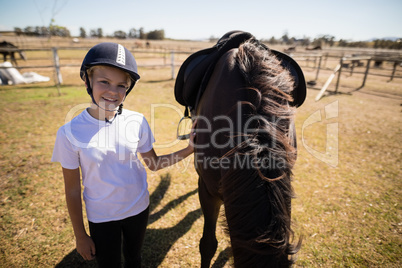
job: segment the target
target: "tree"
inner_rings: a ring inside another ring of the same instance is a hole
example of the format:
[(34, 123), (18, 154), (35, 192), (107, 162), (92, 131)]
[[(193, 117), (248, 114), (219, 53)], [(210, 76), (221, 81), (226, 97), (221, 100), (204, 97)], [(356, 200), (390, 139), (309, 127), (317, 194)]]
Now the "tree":
[(50, 35), (50, 31), (48, 27), (42, 26), (41, 28), (41, 32), (42, 36), (49, 36)]
[(79, 31), (80, 29), (80, 37), (82, 38), (86, 38), (87, 35), (85, 29), (82, 27), (80, 27)]
[(126, 39), (127, 35), (124, 31), (118, 30), (120, 31), (115, 31), (114, 33), (114, 37), (118, 38), (119, 39)]
[(142, 39), (146, 39), (146, 35), (143, 28), (141, 27), (139, 30), (139, 38)]
[(335, 43), (335, 37), (333, 36), (329, 36), (328, 44), (329, 44), (331, 48)]
[(97, 33), (95, 29), (91, 29), (90, 32), (90, 37), (97, 37)]
[(321, 38), (315, 38), (311, 44), (315, 47), (320, 46), (321, 47), (323, 42)]
[(97, 36), (98, 38), (102, 38), (103, 36), (103, 32), (102, 28), (98, 28), (97, 31)]
[(212, 34), (209, 38), (209, 41), (215, 43), (217, 42), (219, 38), (218, 38), (213, 35)]
[(138, 32), (135, 28), (131, 28), (129, 31), (128, 36), (130, 38), (138, 38)]
[(290, 39), (289, 38), (287, 33), (285, 33), (281, 38), (282, 42), (286, 44), (289, 44)]
[(147, 33), (147, 39), (154, 40), (163, 40), (165, 37), (164, 30), (153, 30), (155, 31), (151, 31)]
[(70, 34), (70, 32), (66, 27), (55, 25), (51, 25), (49, 28), (50, 36), (55, 36), (68, 37), (72, 36)]
[(275, 45), (279, 43), (275, 38), (273, 35), (269, 40), (268, 43), (271, 45)]
[(15, 27), (14, 30), (17, 35), (18, 36), (23, 34), (23, 30), (21, 28), (17, 27)]
[(57, 7), (59, 1), (54, 1), (53, 4), (52, 9), (50, 22), (48, 27), (49, 31), (49, 39), (52, 35), (65, 36), (70, 36), (70, 34), (69, 30), (65, 27), (54, 25), (56, 15), (60, 12), (67, 3), (67, 1), (62, 2), (61, 5), (62, 6)]
[(28, 35), (33, 35), (34, 29), (33, 31), (33, 27), (29, 26), (28, 26), (24, 28), (24, 33)]
[(91, 29), (90, 32), (90, 37), (95, 37), (102, 38), (103, 36), (103, 32), (102, 28), (97, 28), (99, 29)]
[(310, 38), (308, 37), (304, 37), (301, 41), (301, 45), (303, 46), (307, 46), (306, 47), (310, 45)]
[(311, 43), (315, 46), (319, 46), (328, 45), (332, 47), (334, 45), (335, 41), (335, 37), (330, 35), (321, 35), (314, 39), (315, 40)]

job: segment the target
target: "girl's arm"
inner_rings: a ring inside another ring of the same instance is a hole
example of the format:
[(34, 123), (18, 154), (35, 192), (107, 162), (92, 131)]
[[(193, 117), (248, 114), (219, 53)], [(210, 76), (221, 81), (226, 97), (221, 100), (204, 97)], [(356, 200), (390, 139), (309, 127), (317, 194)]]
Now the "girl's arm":
[(63, 172), (65, 187), (65, 192), (67, 205), (71, 221), (73, 226), (74, 232), (76, 239), (76, 244), (77, 252), (86, 260), (90, 260), (94, 259), (95, 255), (95, 246), (93, 241), (87, 234), (84, 226), (82, 208), (81, 188), (80, 179), (80, 173), (79, 169), (67, 169), (63, 168)]
[(150, 170), (155, 171), (165, 168), (174, 164), (182, 160), (194, 152), (194, 143), (195, 133), (194, 129), (196, 124), (196, 120), (193, 124), (191, 131), (189, 143), (187, 147), (181, 150), (174, 152), (170, 154), (158, 156), (153, 148), (148, 152), (141, 154), (141, 158), (142, 157), (145, 163)]

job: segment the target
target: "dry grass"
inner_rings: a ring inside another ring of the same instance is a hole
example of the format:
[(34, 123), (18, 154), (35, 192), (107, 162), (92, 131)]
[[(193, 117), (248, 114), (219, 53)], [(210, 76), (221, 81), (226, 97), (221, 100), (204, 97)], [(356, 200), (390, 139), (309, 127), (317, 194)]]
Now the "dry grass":
[[(339, 124), (339, 164), (335, 167), (330, 167), (308, 153), (305, 146), (300, 147), (294, 186), (298, 197), (294, 203), (294, 218), (297, 224), (298, 233), (305, 234), (304, 247), (300, 254), (300, 265), (319, 266), (397, 267), (401, 265), (401, 186), (401, 132), (400, 99), (396, 101), (391, 99), (367, 96), (362, 94), (355, 94), (351, 96), (332, 96), (323, 100), (318, 104), (310, 101), (300, 110), (298, 124), (303, 123), (303, 110), (314, 106), (322, 112), (323, 120), (310, 130), (306, 129), (302, 138), (307, 139), (306, 144), (321, 152), (325, 152), (326, 125), (335, 122)], [(325, 120), (324, 106), (338, 101), (339, 107), (339, 118)]]
[[(297, 111), (297, 126), (299, 153), (297, 164), (294, 171), (294, 186), (297, 196), (293, 203), (293, 217), (296, 236), (304, 235), (304, 242), (298, 257), (297, 267), (398, 267), (402, 266), (401, 172), (402, 148), (401, 121), (402, 81), (397, 79), (392, 82), (370, 77), (365, 88), (352, 93), (362, 81), (359, 75), (349, 77), (345, 74), (340, 92), (349, 94), (327, 95), (318, 102), (313, 101), (318, 90), (309, 89), (306, 103)], [(2, 116), (0, 120), (0, 253), (0, 267), (92, 267), (94, 263), (85, 263), (74, 251), (75, 245), (73, 233), (64, 200), (63, 185), (60, 165), (50, 162), (56, 131), (63, 124), (69, 110), (78, 104), (91, 101), (76, 76), (77, 68), (66, 68), (63, 72), (63, 77), (68, 86), (62, 87), (62, 96), (57, 96), (56, 88), (48, 84), (40, 84), (0, 87), (0, 108)], [(202, 234), (203, 220), (197, 196), (197, 177), (190, 158), (173, 167), (161, 171), (148, 173), (149, 188), (151, 195), (151, 214), (143, 252), (144, 267), (199, 267), (198, 242)], [(154, 129), (156, 140), (155, 148), (158, 153), (166, 153), (184, 147), (186, 142), (175, 142), (176, 128), (183, 109), (175, 102), (173, 93), (174, 81), (170, 79), (170, 68), (140, 68), (142, 78), (126, 102), (125, 107), (145, 114)], [(338, 163), (334, 168), (308, 152), (309, 148), (321, 153), (326, 151), (327, 127), (331, 124), (338, 124)], [(219, 248), (213, 261), (214, 267), (231, 267), (231, 261), (228, 254), (228, 239), (219, 227), (218, 232)], [(306, 121), (318, 111), (322, 114), (321, 121), (306, 127)], [(329, 105), (337, 108), (338, 116), (327, 119), (325, 109)], [(315, 71), (306, 69), (307, 80), (315, 79)], [(322, 86), (330, 72), (323, 72), (318, 82)]]

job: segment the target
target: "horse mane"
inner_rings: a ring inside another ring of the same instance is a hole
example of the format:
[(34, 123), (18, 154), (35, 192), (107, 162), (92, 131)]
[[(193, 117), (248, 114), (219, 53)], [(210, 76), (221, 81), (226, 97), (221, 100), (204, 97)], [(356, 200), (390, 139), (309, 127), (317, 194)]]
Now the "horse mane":
[[(248, 98), (241, 103), (249, 108), (250, 114), (242, 116), (253, 119), (251, 124), (254, 131), (250, 133), (240, 133), (244, 138), (239, 144), (224, 155), (224, 157), (232, 157), (236, 155), (246, 158), (249, 162), (260, 164), (250, 168), (232, 168), (223, 177), (220, 186), (220, 191), (224, 198), (225, 214), (232, 243), (237, 245), (233, 249), (233, 256), (240, 256), (236, 263), (241, 263), (240, 267), (269, 267), (274, 263), (281, 266), (290, 266), (294, 261), (293, 255), (297, 253), (301, 246), (301, 240), (296, 244), (292, 244), (294, 233), (291, 227), (291, 199), (295, 197), (291, 183), (292, 169), (296, 159), (296, 144), (292, 128), (295, 109), (288, 104), (292, 101), (291, 93), (294, 83), (291, 75), (281, 66), (280, 62), (268, 49), (253, 38), (239, 46), (236, 58), (236, 64), (244, 79)], [(245, 250), (251, 254), (244, 254)], [(236, 254), (236, 250), (242, 253)]]
[(237, 65), (245, 80), (248, 86), (246, 89), (252, 92), (248, 94), (253, 96), (249, 102), (245, 102), (253, 111), (251, 117), (255, 119), (254, 124), (255, 133), (245, 133), (251, 138), (247, 140), (248, 149), (253, 148), (249, 153), (259, 157), (272, 157), (279, 163), (287, 165), (282, 168), (278, 168), (279, 176), (275, 176), (272, 172), (268, 172), (267, 177), (262, 170), (258, 170), (261, 177), (267, 180), (278, 180), (286, 176), (291, 174), (291, 170), (296, 160), (296, 150), (291, 128), (295, 111), (295, 109), (288, 104), (293, 100), (290, 94), (293, 89), (293, 80), (291, 75), (281, 66), (280, 62), (265, 49), (260, 46), (258, 41), (254, 39), (250, 39), (239, 47), (236, 60)]

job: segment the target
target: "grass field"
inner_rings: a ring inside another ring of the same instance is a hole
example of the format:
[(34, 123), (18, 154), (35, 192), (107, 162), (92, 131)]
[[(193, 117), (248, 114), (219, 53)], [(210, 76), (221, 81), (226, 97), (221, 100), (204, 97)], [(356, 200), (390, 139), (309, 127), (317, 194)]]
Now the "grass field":
[[(298, 137), (298, 158), (294, 173), (294, 186), (297, 197), (292, 204), (294, 228), (297, 237), (304, 236), (303, 244), (298, 256), (297, 267), (402, 267), (402, 203), (401, 196), (402, 130), (402, 82), (400, 78), (388, 83), (385, 78), (369, 79), (365, 88), (355, 92), (362, 78), (357, 75), (352, 77), (345, 75), (338, 95), (327, 95), (318, 102), (313, 101), (318, 90), (309, 89), (306, 102), (297, 112), (296, 124)], [(0, 151), (0, 267), (93, 267), (95, 263), (83, 261), (75, 251), (75, 241), (64, 198), (63, 182), (60, 165), (50, 161), (57, 130), (69, 118), (68, 113), (82, 104), (88, 103), (90, 99), (80, 81), (69, 82), (65, 79), (67, 85), (61, 88), (62, 95), (58, 96), (56, 87), (48, 84), (36, 84), (0, 87)], [(156, 172), (148, 172), (149, 189), (151, 194), (151, 213), (143, 251), (144, 267), (199, 267), (198, 243), (202, 233), (203, 221), (197, 194), (197, 177), (190, 158), (170, 168)], [(140, 68), (142, 78), (126, 101), (125, 107), (143, 113), (153, 127), (156, 140), (155, 147), (158, 154), (166, 153), (184, 147), (186, 142), (176, 142), (176, 128), (183, 108), (175, 102), (173, 91), (175, 81), (170, 79), (170, 68)], [(228, 239), (220, 226), (218, 230), (219, 247), (213, 261), (213, 267), (228, 267), (232, 265), (228, 248)], [(315, 79), (314, 71), (306, 69), (306, 80)], [(322, 85), (330, 74), (324, 72), (318, 82)], [(75, 76), (74, 72), (63, 77)]]

